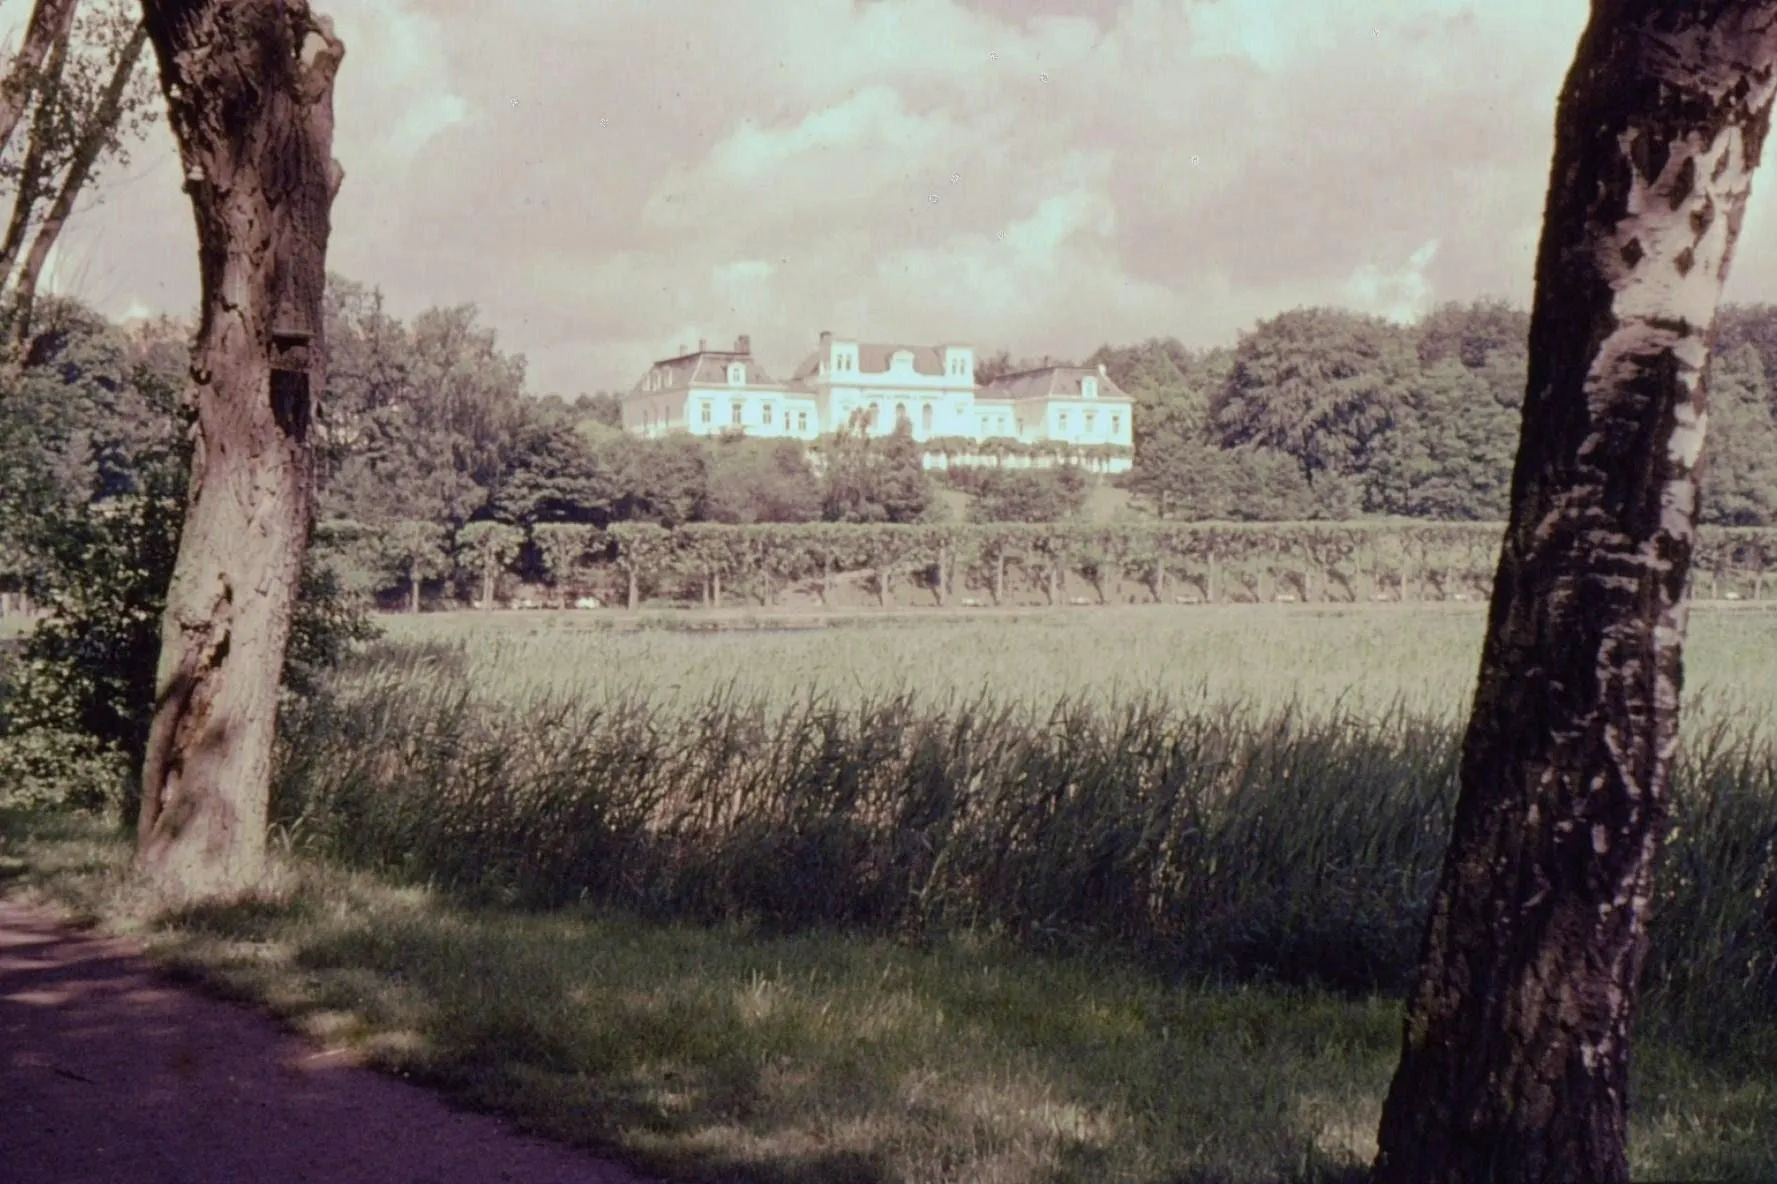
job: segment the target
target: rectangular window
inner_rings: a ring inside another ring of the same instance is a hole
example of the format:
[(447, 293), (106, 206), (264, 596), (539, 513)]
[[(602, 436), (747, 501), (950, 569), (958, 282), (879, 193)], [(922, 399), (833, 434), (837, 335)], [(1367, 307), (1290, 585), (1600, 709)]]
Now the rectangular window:
[(771, 404), (765, 404), (762, 409), (762, 422), (766, 425), (771, 425), (774, 421), (774, 410)]
[(741, 426), (743, 422), (742, 413), (742, 405), (738, 402), (730, 402), (731, 420), (732, 426)]
[(807, 429), (807, 412), (799, 412), (797, 415), (797, 432), (805, 432)]
[(1084, 426), (1087, 433), (1091, 433), (1095, 427), (1095, 413), (1087, 411), (1084, 416), (1085, 422)]
[(712, 404), (708, 401), (702, 401), (700, 404), (700, 422), (708, 426), (712, 421)]
[(1110, 419), (1110, 430), (1112, 435), (1116, 436), (1120, 435), (1120, 415), (1112, 415)]
[(1065, 411), (1061, 411), (1058, 415), (1058, 429), (1064, 432), (1069, 429), (1069, 414)]

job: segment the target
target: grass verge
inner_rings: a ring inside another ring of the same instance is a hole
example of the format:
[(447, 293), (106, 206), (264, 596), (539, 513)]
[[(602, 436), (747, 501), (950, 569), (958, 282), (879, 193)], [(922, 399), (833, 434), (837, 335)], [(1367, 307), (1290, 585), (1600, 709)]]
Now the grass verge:
[[(531, 1130), (618, 1155), (645, 1169), (690, 1182), (908, 1181), (1059, 1182), (1359, 1181), (1400, 1037), (1396, 1001), (1276, 988), (1200, 989), (1099, 960), (1041, 957), (963, 935), (921, 944), (820, 932), (768, 937), (739, 927), (647, 922), (615, 909), (575, 907), (540, 914), (467, 907), (440, 894), (309, 860), (281, 861), (277, 888), (262, 902), (230, 908), (155, 916), (127, 886), (122, 846), (90, 820), (0, 813), (0, 888), (59, 905), (77, 919), (139, 938), (160, 963), (213, 989), (263, 1005), (309, 1036), (440, 1087), (459, 1102), (509, 1115)], [(1718, 1057), (1709, 1065), (1671, 1045), (1643, 1040), (1637, 1050), (1633, 1155), (1637, 1179), (1769, 1180), (1777, 1173), (1777, 1091), (1758, 1055)]]

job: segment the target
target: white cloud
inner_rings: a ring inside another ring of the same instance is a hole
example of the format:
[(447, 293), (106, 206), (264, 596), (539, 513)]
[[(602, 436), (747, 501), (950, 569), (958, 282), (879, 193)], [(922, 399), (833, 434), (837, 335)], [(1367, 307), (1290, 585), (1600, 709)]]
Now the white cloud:
[(1438, 252), (1439, 241), (1433, 239), (1415, 250), (1402, 266), (1389, 270), (1372, 263), (1365, 263), (1355, 270), (1339, 291), (1341, 302), (1354, 309), (1403, 323), (1415, 321), (1431, 308), (1434, 293), (1433, 286), (1425, 273)]
[[(473, 299), (509, 347), (529, 353), (540, 390), (627, 386), (655, 350), (747, 332), (771, 367), (794, 364), (821, 328), (902, 340), (970, 339), (983, 348), (1067, 354), (1159, 333), (1206, 345), (1293, 304), (1344, 301), (1390, 316), (1411, 316), (1431, 300), (1498, 294), (1526, 301), (1550, 158), (1554, 100), (1588, 7), (1583, 0), (1350, 0), (752, 0), (606, 0), (490, 5), (470, 0), (325, 0), (349, 46), (336, 103), (340, 157), (349, 176), (335, 209), (332, 267), (387, 290), (396, 313)], [(162, 133), (164, 160), (95, 211), (79, 236), (104, 263), (96, 293), (187, 313), (196, 294), (193, 232)], [(1772, 185), (1759, 184), (1731, 291), (1738, 298), (1777, 297), (1777, 227), (1768, 226)]]

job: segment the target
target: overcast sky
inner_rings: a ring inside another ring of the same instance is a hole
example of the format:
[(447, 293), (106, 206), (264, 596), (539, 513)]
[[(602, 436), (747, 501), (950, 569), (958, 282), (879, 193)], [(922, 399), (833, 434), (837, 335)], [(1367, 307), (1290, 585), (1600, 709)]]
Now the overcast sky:
[[(1301, 304), (1334, 303), (1409, 320), (1433, 301), (1497, 295), (1528, 304), (1558, 89), (1586, 14), (1582, 0), (456, 0), (320, 0), (349, 47), (338, 85), (336, 152), (348, 174), (334, 211), (331, 269), (384, 290), (396, 314), (472, 301), (507, 349), (526, 354), (536, 393), (627, 388), (651, 360), (703, 337), (720, 346), (745, 331), (765, 365), (787, 372), (824, 329), (861, 338), (1082, 356), (1101, 344), (1171, 334), (1194, 346), (1230, 342), (1255, 320)], [(164, 128), (106, 186), (58, 261), (60, 284), (111, 312), (191, 312), (197, 299), (193, 230)], [(1777, 177), (1760, 177), (1728, 297), (1777, 300)]]

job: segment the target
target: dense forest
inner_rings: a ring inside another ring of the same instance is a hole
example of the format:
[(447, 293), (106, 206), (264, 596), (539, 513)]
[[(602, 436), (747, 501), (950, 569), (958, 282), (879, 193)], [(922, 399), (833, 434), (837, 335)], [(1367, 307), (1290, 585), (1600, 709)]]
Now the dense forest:
[[(1498, 302), (1444, 305), (1410, 326), (1330, 308), (1294, 309), (1259, 323), (1230, 347), (1192, 351), (1171, 338), (1102, 348), (1081, 362), (1100, 364), (1137, 400), (1134, 469), (1113, 481), (1075, 466), (925, 469), (921, 446), (906, 436), (828, 438), (815, 446), (735, 437), (638, 439), (620, 431), (616, 394), (532, 395), (521, 356), (506, 352), (472, 306), (430, 309), (405, 322), (389, 313), (376, 290), (334, 276), (327, 299), (330, 378), (320, 426), (320, 529), (349, 588), (398, 600), (427, 585), (486, 600), (504, 572), (549, 582), (552, 526), (806, 523), (904, 524), (1117, 521), (1349, 521), (1380, 516), (1440, 521), (1503, 520), (1526, 370), (1527, 313)], [(31, 346), (0, 394), (0, 589), (28, 590), (45, 553), (70, 545), (69, 518), (130, 503), (129, 493), (177, 494), (187, 460), (181, 391), (185, 327), (167, 320), (121, 327), (74, 303), (48, 302)], [(1759, 527), (1777, 522), (1777, 409), (1767, 373), (1777, 361), (1777, 307), (1726, 307), (1718, 324), (1704, 523)], [(1003, 351), (983, 358), (984, 374), (1025, 365)], [(1107, 483), (1123, 492), (1092, 498)]]

